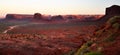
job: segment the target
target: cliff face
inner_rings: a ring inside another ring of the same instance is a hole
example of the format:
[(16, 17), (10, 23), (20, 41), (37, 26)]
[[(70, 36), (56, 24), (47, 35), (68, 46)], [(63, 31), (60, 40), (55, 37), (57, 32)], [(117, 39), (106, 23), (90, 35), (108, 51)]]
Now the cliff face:
[(120, 15), (120, 6), (116, 5), (113, 5), (113, 6), (106, 8), (106, 15)]
[(120, 6), (116, 5), (113, 5), (113, 6), (106, 8), (106, 12), (104, 16), (102, 17), (101, 17), (100, 21), (106, 22), (109, 18), (115, 16), (120, 15)]

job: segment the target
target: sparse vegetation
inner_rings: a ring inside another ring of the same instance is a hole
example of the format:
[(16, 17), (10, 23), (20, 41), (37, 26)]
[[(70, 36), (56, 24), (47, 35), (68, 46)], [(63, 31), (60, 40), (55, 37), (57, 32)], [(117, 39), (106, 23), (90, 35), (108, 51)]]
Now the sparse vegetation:
[(96, 35), (96, 37), (101, 37), (99, 36), (103, 33), (104, 29), (100, 30), (99, 30), (95, 33)]
[(88, 47), (88, 45), (87, 47), (85, 43), (84, 45), (81, 46), (75, 54), (76, 55), (85, 55), (83, 54), (87, 51)]
[[(50, 51), (46, 53), (47, 52), (43, 52), (40, 54), (44, 55), (48, 55), (46, 54), (48, 53), (53, 55), (54, 53), (54, 52), (58, 52), (57, 54), (55, 53), (55, 55), (56, 55), (59, 53), (59, 55), (64, 54), (60, 52), (60, 51), (64, 52), (64, 50), (66, 54), (64, 55), (74, 55), (75, 51), (71, 51), (74, 50), (76, 50), (78, 46), (79, 47), (80, 45), (78, 44), (82, 44), (81, 40), (79, 40), (84, 38), (79, 36), (81, 34), (88, 33), (88, 34), (92, 32), (88, 32), (92, 30), (96, 27), (93, 26), (91, 26), (96, 24), (89, 24), (86, 22), (87, 23), (82, 22), (84, 23), (69, 23), (63, 24), (65, 23), (59, 24), (35, 24), (31, 23), (19, 22), (13, 22), (9, 23), (10, 24), (12, 25), (8, 25), (8, 21), (7, 23), (6, 21), (7, 26), (4, 27), (7, 27), (16, 25), (24, 25), (19, 27), (13, 29), (4, 34), (1, 33), (0, 36), (0, 40), (4, 42), (5, 41), (9, 41), (4, 44), (6, 44), (10, 42), (15, 42), (11, 44), (10, 47), (15, 47), (16, 50), (17, 49), (19, 48), (24, 49), (24, 48), (27, 49), (32, 52), (34, 52), (33, 50), (36, 49), (38, 50), (35, 52), (41, 51), (41, 49), (45, 49), (42, 51)], [(6, 46), (9, 48), (8, 45), (4, 45)], [(4, 26), (4, 23), (1, 25)], [(0, 45), (0, 47), (3, 46), (3, 45)], [(21, 51), (25, 51), (27, 50), (23, 50)], [(26, 25), (23, 24), (28, 24)], [(33, 49), (31, 50), (28, 49)], [(92, 27), (93, 29), (91, 29)], [(82, 36), (84, 36), (83, 34)], [(0, 43), (2, 43), (1, 41)], [(16, 47), (14, 46), (18, 46)], [(1, 50), (0, 52), (2, 52)], [(51, 53), (52, 51), (53, 53)], [(66, 30), (68, 31), (65, 31)], [(16, 43), (18, 44), (15, 44)], [(26, 47), (28, 48), (25, 48)], [(57, 49), (59, 50), (56, 50)]]
[(0, 33), (1, 33), (8, 28), (8, 26), (12, 25), (11, 24), (3, 22), (0, 22)]
[(115, 40), (115, 35), (114, 34), (110, 34), (105, 40), (105, 42), (111, 42)]
[(114, 27), (115, 28), (119, 28), (120, 24), (118, 23), (120, 19), (120, 16), (115, 16), (111, 18), (107, 21), (107, 25), (110, 26)]
[(104, 55), (102, 53), (98, 52), (91, 52), (84, 54), (85, 55)]
[(107, 21), (107, 24), (114, 24), (116, 21), (115, 17), (116, 19), (116, 16), (111, 18)]
[(67, 53), (62, 55), (74, 55), (75, 51), (73, 50), (72, 50)]
[(118, 23), (114, 23), (112, 26), (116, 31), (120, 29), (120, 24)]
[(92, 41), (88, 41), (88, 42), (82, 45), (75, 54), (76, 55), (83, 55), (88, 52), (90, 51), (89, 48), (93, 43)]
[(92, 45), (94, 42), (92, 41), (88, 41), (86, 44), (88, 47)]

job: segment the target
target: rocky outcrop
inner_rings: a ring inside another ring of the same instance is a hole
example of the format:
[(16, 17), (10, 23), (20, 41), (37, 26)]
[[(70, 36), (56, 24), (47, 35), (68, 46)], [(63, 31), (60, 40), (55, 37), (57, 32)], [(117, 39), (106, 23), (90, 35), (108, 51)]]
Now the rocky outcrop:
[(106, 8), (106, 15), (120, 15), (120, 6), (116, 5), (113, 5), (113, 6)]
[(106, 12), (104, 16), (102, 17), (101, 17), (100, 21), (106, 22), (110, 17), (116, 16), (120, 15), (120, 6), (116, 5), (113, 5), (113, 6), (106, 8)]
[(7, 14), (6, 17), (6, 19), (29, 19), (33, 18), (33, 15), (20, 14)]
[(59, 15), (57, 16), (53, 16), (52, 15), (51, 20), (55, 20), (53, 21), (58, 20), (64, 20), (63, 16)]
[(34, 19), (42, 19), (42, 14), (38, 13), (35, 13), (34, 15)]
[(7, 14), (6, 17), (6, 19), (15, 19), (15, 16), (12, 14)]

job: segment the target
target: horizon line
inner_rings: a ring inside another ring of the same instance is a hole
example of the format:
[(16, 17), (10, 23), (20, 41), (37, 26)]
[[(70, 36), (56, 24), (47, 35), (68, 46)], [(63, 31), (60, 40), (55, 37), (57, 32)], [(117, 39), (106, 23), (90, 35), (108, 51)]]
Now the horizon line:
[[(49, 15), (53, 16), (60, 15), (64, 16), (65, 15), (106, 15), (104, 14), (44, 14), (40, 13), (40, 14), (45, 15)], [(18, 15), (16, 14), (21, 15), (34, 15), (36, 13), (32, 14), (29, 14), (25, 13), (27, 14), (23, 13), (7, 13), (10, 14), (14, 14)], [(7, 14), (3, 16), (0, 16), (0, 18), (5, 18)], [(38, 13), (38, 12), (37, 11), (37, 13)]]

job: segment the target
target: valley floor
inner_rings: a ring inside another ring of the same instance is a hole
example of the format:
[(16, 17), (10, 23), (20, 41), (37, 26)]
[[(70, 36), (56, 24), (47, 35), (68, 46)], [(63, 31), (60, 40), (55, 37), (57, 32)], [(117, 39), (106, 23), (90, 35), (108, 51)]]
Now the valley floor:
[(36, 24), (36, 25), (31, 24), (29, 25), (25, 25), (17, 26), (17, 27), (13, 25), (14, 26), (11, 26), (4, 31), (4, 33), (1, 33), (0, 36), (0, 55), (62, 55), (71, 53), (75, 52), (78, 48), (80, 48), (81, 45), (84, 45), (82, 44), (87, 42), (86, 41), (90, 39), (89, 34), (90, 36), (92, 32), (93, 33), (96, 28), (96, 26), (92, 25), (87, 25), (83, 26), (85, 25), (79, 26), (78, 24), (76, 25), (71, 24), (73, 25), (64, 24), (63, 26), (63, 24), (57, 25), (43, 25), (39, 24), (41, 25)]

